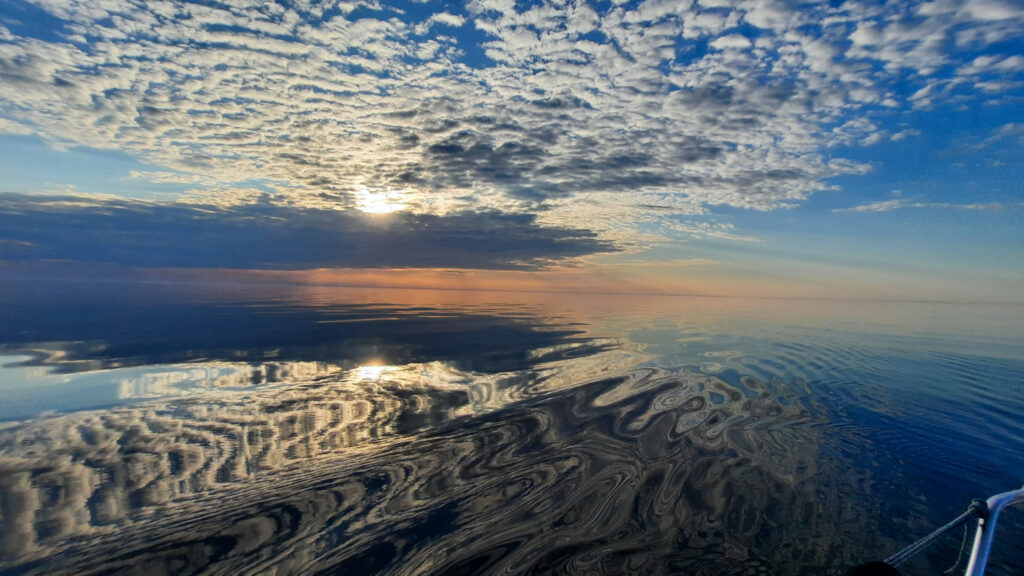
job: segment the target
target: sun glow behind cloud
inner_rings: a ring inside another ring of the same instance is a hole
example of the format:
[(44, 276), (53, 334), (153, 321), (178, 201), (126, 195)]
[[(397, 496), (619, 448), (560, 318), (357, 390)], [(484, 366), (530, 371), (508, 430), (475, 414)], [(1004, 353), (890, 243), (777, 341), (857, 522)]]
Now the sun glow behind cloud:
[(388, 214), (401, 211), (410, 205), (402, 199), (409, 193), (388, 190), (378, 191), (363, 188), (355, 191), (355, 204), (357, 209), (365, 213), (372, 214)]

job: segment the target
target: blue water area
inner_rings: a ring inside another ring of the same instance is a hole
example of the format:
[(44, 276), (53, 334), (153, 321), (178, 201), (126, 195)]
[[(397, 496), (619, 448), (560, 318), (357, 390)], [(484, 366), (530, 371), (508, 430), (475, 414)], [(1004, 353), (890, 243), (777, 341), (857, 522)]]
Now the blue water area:
[[(50, 280), (4, 280), (0, 291), (0, 574), (840, 574), (852, 564), (889, 555), (960, 513), (971, 500), (1024, 484), (1024, 310), (1007, 306), (617, 297), (377, 290), (308, 286)], [(1006, 512), (989, 574), (1020, 574), (1024, 565), (1024, 514)], [(907, 565), (907, 574), (937, 574), (957, 560), (959, 532)]]

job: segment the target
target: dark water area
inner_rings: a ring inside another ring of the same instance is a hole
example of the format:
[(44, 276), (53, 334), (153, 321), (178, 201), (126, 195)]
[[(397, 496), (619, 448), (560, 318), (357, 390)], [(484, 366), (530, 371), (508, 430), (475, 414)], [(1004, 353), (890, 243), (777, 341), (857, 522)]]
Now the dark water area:
[[(853, 563), (886, 557), (957, 515), (974, 499), (1021, 486), (1024, 470), (1024, 310), (1010, 306), (443, 292), (264, 285), (6, 281), (0, 290), (0, 574), (840, 574)], [(1004, 512), (989, 575), (1024, 574), (1024, 513)], [(907, 566), (905, 574), (937, 574), (955, 562), (959, 533)]]

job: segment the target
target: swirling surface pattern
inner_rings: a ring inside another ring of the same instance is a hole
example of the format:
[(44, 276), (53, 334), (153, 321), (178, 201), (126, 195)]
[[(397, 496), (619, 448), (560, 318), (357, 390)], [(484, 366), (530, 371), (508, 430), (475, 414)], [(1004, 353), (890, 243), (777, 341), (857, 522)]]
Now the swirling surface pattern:
[[(25, 322), (3, 333), (5, 392), (21, 400), (0, 425), (0, 574), (840, 574), (852, 563), (890, 554), (959, 512), (970, 498), (1012, 487), (1024, 476), (1023, 359), (1010, 353), (1012, 336), (979, 350), (931, 328), (888, 330), (862, 322), (782, 324), (739, 313), (680, 311), (647, 319), (635, 307), (626, 314), (531, 306), (513, 308), (437, 303), (268, 300), (264, 296), (232, 303), (194, 299), (161, 310), (144, 305), (124, 323), (80, 324), (69, 334)], [(1001, 542), (992, 574), (1018, 573), (1024, 550), (1012, 539)], [(921, 574), (943, 570), (955, 559), (956, 541), (914, 563)], [(48, 395), (54, 408), (24, 417)], [(1005, 530), (1022, 529), (1019, 516), (1007, 514)], [(208, 330), (188, 347), (194, 321)], [(271, 321), (282, 329), (238, 330)], [(110, 311), (98, 304), (91, 309), (98, 319)], [(94, 404), (70, 396), (82, 389)]]

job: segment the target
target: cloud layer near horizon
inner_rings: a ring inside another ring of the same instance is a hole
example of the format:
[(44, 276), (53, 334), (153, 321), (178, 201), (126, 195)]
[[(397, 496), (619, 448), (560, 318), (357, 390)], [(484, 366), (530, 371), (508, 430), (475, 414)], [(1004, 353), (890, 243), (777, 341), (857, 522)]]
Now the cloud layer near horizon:
[(888, 111), (974, 99), (996, 104), (1021, 85), (1024, 59), (1012, 49), (1024, 26), (1021, 7), (995, 0), (790, 5), (770, 0), (651, 0), (627, 3), (472, 1), (462, 6), (430, 2), (395, 5), (371, 0), (213, 3), (127, 0), (33, 0), (21, 19), (53, 20), (46, 34), (13, 16), (0, 30), (0, 127), (14, 133), (36, 132), (57, 146), (82, 145), (123, 150), (169, 170), (139, 177), (195, 183), (203, 203), (235, 204), (252, 200), (236, 184), (260, 179), (275, 203), (318, 208), (357, 207), (361, 194), (391, 191), (409, 211), (438, 214), (471, 210), (529, 211), (551, 225), (583, 221), (609, 238), (627, 238), (643, 225), (685, 234), (730, 237), (733, 233), (713, 220), (693, 221), (717, 204), (766, 210), (799, 202), (836, 175), (863, 172), (867, 166), (832, 156), (831, 149), (896, 137), (874, 120)]
[(224, 207), (162, 202), (149, 202), (75, 197), (0, 195), (0, 261), (64, 260), (141, 267), (296, 269), (328, 267), (378, 268), (461, 268), (531, 270), (585, 255), (614, 250), (613, 246), (586, 230), (538, 225), (533, 215), (492, 212), (460, 212), (444, 215), (402, 213), (373, 217), (354, 210), (329, 210), (257, 203)]

